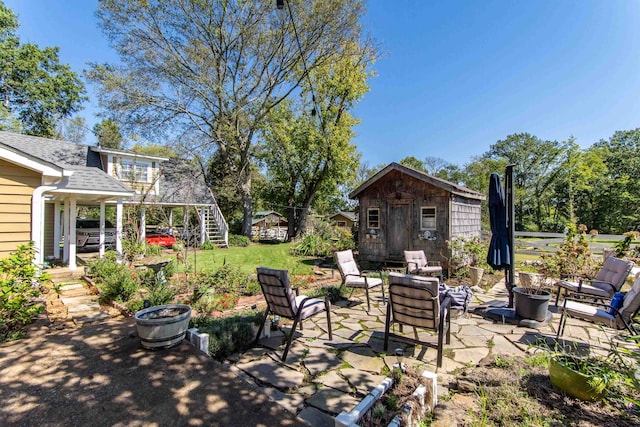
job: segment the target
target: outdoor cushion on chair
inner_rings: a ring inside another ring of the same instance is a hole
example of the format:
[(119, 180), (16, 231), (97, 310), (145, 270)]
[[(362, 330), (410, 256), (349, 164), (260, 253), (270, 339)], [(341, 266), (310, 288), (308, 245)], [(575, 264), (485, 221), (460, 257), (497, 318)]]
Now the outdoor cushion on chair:
[(578, 281), (561, 280), (556, 283), (558, 287), (558, 292), (555, 304), (558, 305), (560, 294), (563, 288), (565, 297), (570, 293), (576, 293), (596, 299), (608, 299), (612, 298), (615, 292), (619, 291), (626, 279), (629, 273), (635, 264), (633, 262), (613, 257), (608, 257), (603, 266), (594, 279), (581, 279)]
[[(392, 272), (389, 276), (389, 302), (387, 306), (385, 329), (384, 349), (387, 350), (390, 336), (416, 344), (420, 344), (437, 348), (437, 366), (442, 367), (443, 347), (443, 341), (446, 336), (446, 344), (450, 344), (450, 308), (451, 300), (448, 295), (440, 303), (439, 292), (439, 280), (435, 278), (401, 274)], [(438, 332), (438, 341), (437, 345), (420, 340), (416, 328), (430, 329)], [(415, 340), (389, 331), (393, 323), (399, 323), (401, 333), (403, 324), (413, 327)]]
[(367, 311), (370, 311), (370, 306), (369, 289), (377, 286), (381, 286), (383, 301), (384, 299), (384, 288), (381, 274), (379, 278), (369, 277), (366, 272), (361, 272), (358, 267), (351, 250), (335, 252), (334, 259), (342, 278), (342, 285), (353, 288), (361, 288), (365, 289), (367, 301)]
[(404, 250), (404, 255), (406, 266), (406, 274), (427, 275), (436, 275), (442, 278), (442, 267), (438, 265), (430, 265), (423, 250), (413, 251)]
[(259, 328), (256, 338), (256, 343), (264, 327), (268, 317), (271, 313), (293, 320), (293, 325), (285, 348), (282, 357), (282, 361), (286, 361), (287, 354), (293, 339), (297, 325), (300, 324), (300, 329), (303, 329), (302, 321), (322, 311), (326, 311), (328, 335), (330, 340), (332, 339), (332, 333), (330, 313), (330, 303), (328, 297), (324, 299), (312, 298), (302, 295), (294, 296), (289, 279), (288, 271), (262, 267), (258, 267), (257, 270), (259, 282), (267, 304), (267, 308), (265, 312), (265, 316)]
[(563, 334), (567, 316), (578, 318), (607, 326), (614, 329), (621, 329), (626, 328), (631, 333), (636, 336), (637, 332), (632, 323), (634, 317), (640, 309), (640, 276), (635, 281), (630, 291), (625, 294), (621, 309), (616, 309), (607, 304), (597, 303), (588, 303), (583, 300), (578, 301), (571, 298), (565, 298), (557, 334), (557, 338)]

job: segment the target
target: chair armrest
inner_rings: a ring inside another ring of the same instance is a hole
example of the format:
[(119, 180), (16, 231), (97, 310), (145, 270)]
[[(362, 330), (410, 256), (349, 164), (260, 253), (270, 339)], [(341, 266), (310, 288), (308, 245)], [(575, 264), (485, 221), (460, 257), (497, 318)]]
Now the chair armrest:
[(382, 271), (378, 270), (364, 270), (366, 271), (362, 271), (361, 274), (362, 276), (366, 277), (370, 275), (375, 274), (377, 273), (380, 277), (381, 280), (382, 278)]
[[(440, 304), (440, 318), (443, 319), (445, 315), (449, 313), (451, 309), (450, 306), (451, 306), (452, 298), (450, 295), (446, 295), (444, 299)], [(437, 299), (440, 296), (436, 296)]]
[(436, 267), (441, 267), (441, 263), (437, 261), (428, 261), (427, 264), (427, 266)]
[(604, 285), (608, 285), (613, 293), (617, 291), (613, 284), (604, 281), (592, 279), (580, 279), (579, 284), (578, 292), (579, 292), (584, 282), (591, 283), (596, 282), (601, 283)]
[(588, 300), (581, 299), (569, 296), (567, 296), (564, 301), (563, 309), (567, 308), (566, 307), (566, 302), (569, 301), (579, 302), (579, 303), (608, 309), (612, 308), (609, 304)]
[(569, 279), (575, 279), (579, 280), (583, 278), (583, 277), (577, 274), (572, 274), (562, 273), (564, 274), (560, 274), (560, 280)]
[(292, 290), (295, 292), (296, 296), (299, 296), (299, 287), (292, 287)]
[(408, 275), (409, 273), (409, 272), (414, 270), (418, 268), (418, 266), (417, 262), (410, 261), (406, 263), (406, 268), (405, 270)]

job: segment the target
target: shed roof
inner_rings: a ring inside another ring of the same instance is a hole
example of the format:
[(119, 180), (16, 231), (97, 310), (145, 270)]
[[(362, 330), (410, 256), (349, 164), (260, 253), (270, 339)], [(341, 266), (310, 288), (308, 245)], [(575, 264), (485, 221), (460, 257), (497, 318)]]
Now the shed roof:
[(340, 215), (354, 222), (357, 220), (357, 215), (353, 212), (343, 211), (339, 211), (329, 216), (329, 218), (333, 219), (335, 217), (339, 215)]
[(442, 179), (428, 174), (422, 171), (394, 162), (393, 162), (380, 171), (349, 194), (350, 198), (355, 199), (364, 191), (371, 186), (393, 171), (397, 171), (429, 184), (445, 190), (453, 194), (470, 199), (483, 200), (487, 199), (484, 194), (468, 188)]

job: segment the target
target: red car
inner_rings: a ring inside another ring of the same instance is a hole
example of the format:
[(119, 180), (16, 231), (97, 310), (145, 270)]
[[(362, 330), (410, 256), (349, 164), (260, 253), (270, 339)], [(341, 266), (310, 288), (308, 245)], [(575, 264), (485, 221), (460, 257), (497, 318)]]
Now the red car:
[(146, 243), (150, 245), (156, 245), (164, 247), (171, 248), (177, 241), (175, 237), (169, 234), (156, 232), (146, 233)]

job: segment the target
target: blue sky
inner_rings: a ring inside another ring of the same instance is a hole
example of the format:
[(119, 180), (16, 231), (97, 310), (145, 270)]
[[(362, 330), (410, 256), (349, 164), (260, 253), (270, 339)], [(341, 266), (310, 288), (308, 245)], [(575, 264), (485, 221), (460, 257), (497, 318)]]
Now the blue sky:
[[(358, 148), (371, 166), (414, 156), (420, 159), (433, 155), (460, 166), (487, 150), (491, 144), (513, 133), (528, 132), (543, 139), (565, 140), (573, 135), (581, 146), (586, 147), (601, 139), (607, 139), (617, 130), (640, 128), (640, 0), (478, 1), (370, 0), (363, 24), (386, 54), (375, 65), (378, 76), (370, 81), (371, 89), (353, 113), (363, 122), (356, 128)], [(5, 0), (5, 4), (19, 14), (21, 39), (44, 46), (59, 45), (61, 60), (79, 72), (90, 62), (112, 62), (118, 59), (96, 25), (94, 13), (97, 2), (88, 0)], [(81, 114), (94, 124), (97, 110), (89, 104)]]

